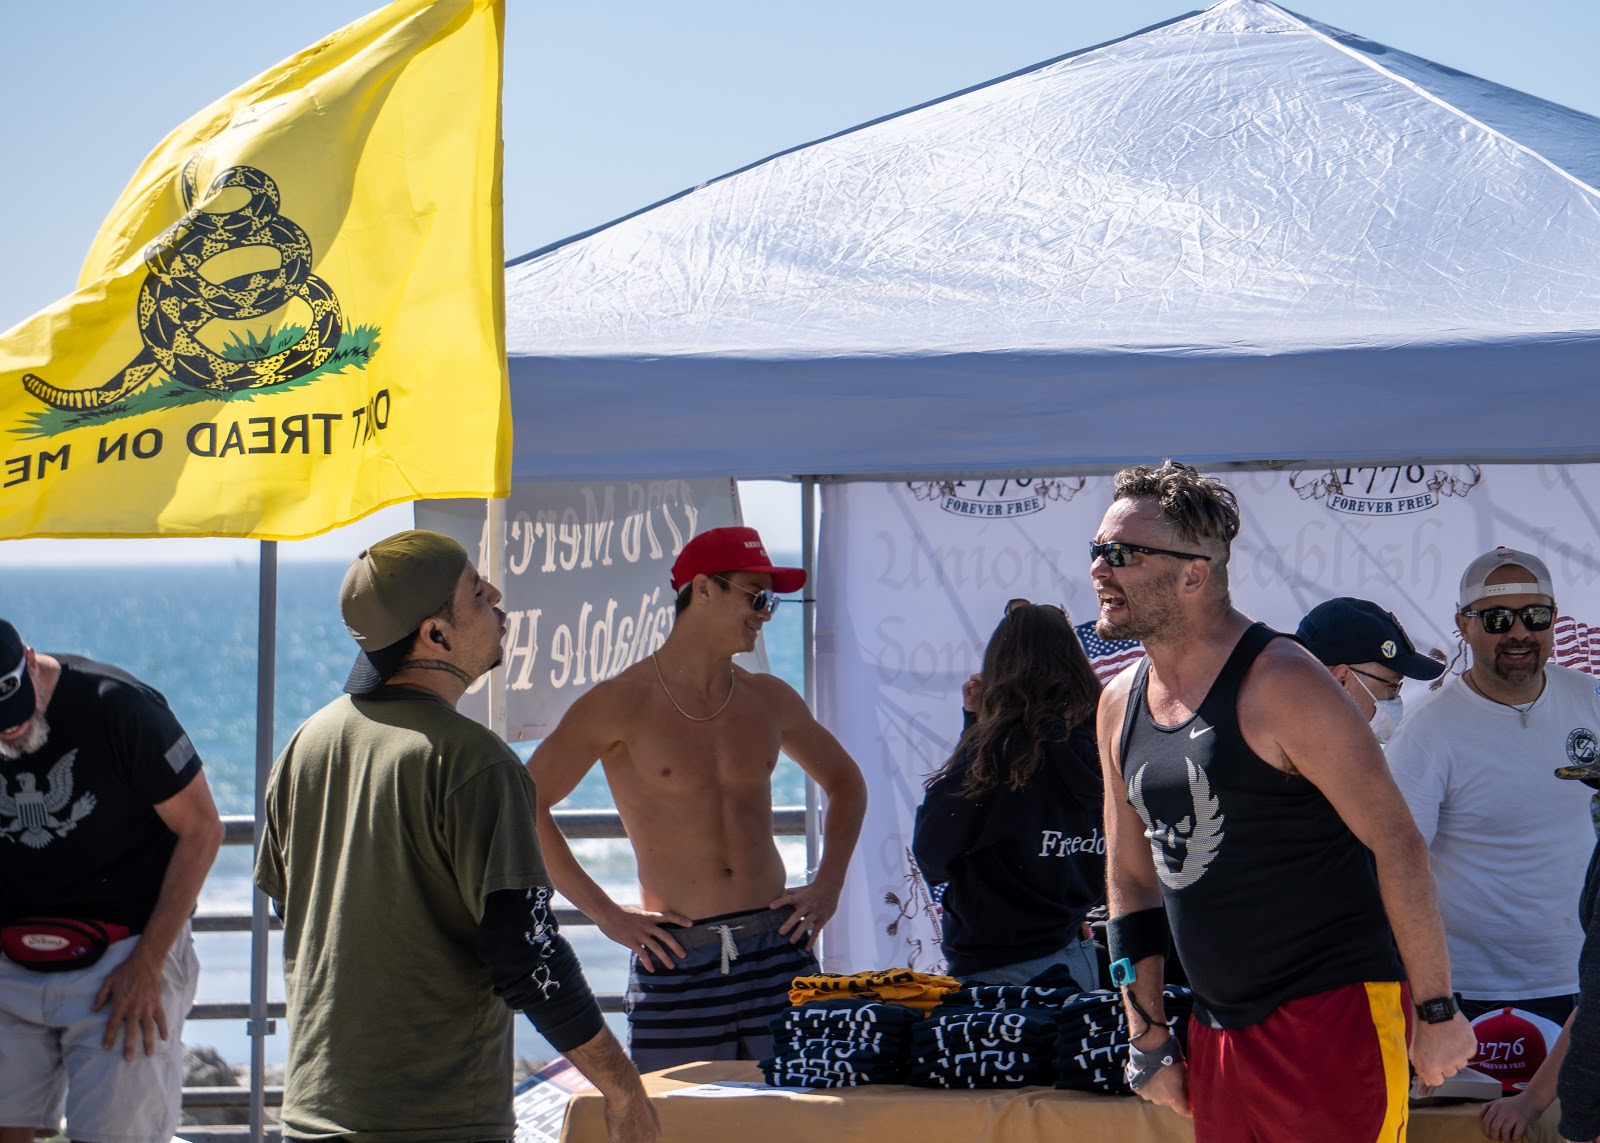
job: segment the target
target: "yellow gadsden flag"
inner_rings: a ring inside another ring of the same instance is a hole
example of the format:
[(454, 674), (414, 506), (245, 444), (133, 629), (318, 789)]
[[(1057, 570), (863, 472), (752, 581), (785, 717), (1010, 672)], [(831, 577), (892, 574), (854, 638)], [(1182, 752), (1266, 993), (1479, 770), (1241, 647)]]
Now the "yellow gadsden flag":
[(285, 539), (313, 536), (392, 503), (420, 498), (504, 496), (508, 491), (511, 434), (504, 350), (500, 135), (503, 0), (398, 0), (251, 81), (176, 128), (148, 157), (111, 211), (89, 252), (75, 293), (0, 336), (0, 537), (214, 535)]

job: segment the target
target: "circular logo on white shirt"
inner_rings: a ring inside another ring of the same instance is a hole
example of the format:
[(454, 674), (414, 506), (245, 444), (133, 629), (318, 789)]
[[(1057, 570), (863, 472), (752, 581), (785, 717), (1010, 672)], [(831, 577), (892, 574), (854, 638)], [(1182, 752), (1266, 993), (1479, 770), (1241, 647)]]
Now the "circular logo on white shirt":
[(1593, 763), (1600, 758), (1600, 739), (1589, 728), (1579, 727), (1571, 731), (1566, 742), (1566, 752), (1571, 762), (1575, 764)]

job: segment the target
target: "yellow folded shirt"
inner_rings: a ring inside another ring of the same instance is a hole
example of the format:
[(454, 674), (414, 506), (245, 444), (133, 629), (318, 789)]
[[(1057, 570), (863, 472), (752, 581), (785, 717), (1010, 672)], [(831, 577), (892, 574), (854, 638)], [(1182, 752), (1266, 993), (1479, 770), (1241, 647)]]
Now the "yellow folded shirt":
[(917, 1008), (926, 1014), (939, 1004), (943, 996), (960, 988), (960, 982), (948, 976), (919, 973), (906, 967), (849, 974), (824, 973), (794, 978), (790, 992), (791, 1003), (797, 1005), (820, 999), (847, 997), (900, 1004)]

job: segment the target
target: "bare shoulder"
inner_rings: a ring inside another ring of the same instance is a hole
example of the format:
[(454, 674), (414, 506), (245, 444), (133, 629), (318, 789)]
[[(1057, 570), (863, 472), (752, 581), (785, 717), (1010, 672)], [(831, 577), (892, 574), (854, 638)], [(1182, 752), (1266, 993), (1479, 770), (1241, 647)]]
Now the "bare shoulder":
[(615, 727), (631, 712), (638, 710), (656, 681), (648, 662), (641, 662), (626, 669), (610, 679), (597, 683), (575, 700), (561, 720), (563, 725), (586, 726), (603, 725)]
[(1292, 699), (1296, 702), (1324, 703), (1331, 701), (1343, 703), (1349, 702), (1327, 667), (1295, 640), (1287, 638), (1277, 638), (1270, 641), (1247, 670), (1241, 686), (1241, 701), (1250, 701), (1264, 698), (1268, 701)]
[(619, 696), (623, 698), (637, 698), (641, 693), (659, 685), (659, 677), (652, 656), (646, 656), (609, 679), (596, 685), (590, 693), (603, 692), (610, 696)]
[(1140, 664), (1136, 662), (1119, 671), (1103, 688), (1101, 696), (1102, 709), (1112, 706), (1119, 707), (1125, 706), (1128, 696), (1131, 691), (1133, 681)]
[(1102, 727), (1121, 722), (1139, 664), (1135, 663), (1123, 669), (1105, 684), (1099, 700), (1097, 722)]
[(749, 687), (778, 712), (784, 713), (805, 712), (809, 717), (809, 710), (802, 696), (789, 684), (775, 675), (748, 671), (735, 665), (735, 675), (739, 685)]
[(1330, 766), (1341, 767), (1356, 757), (1382, 765), (1376, 742), (1355, 706), (1324, 665), (1292, 639), (1275, 639), (1261, 652), (1244, 677), (1238, 701), (1240, 727), (1247, 744), (1264, 760), (1291, 773), (1299, 773), (1321, 785), (1330, 773)]
[(1122, 670), (1104, 686), (1099, 701), (1096, 718), (1096, 733), (1102, 764), (1116, 770), (1119, 764), (1121, 730), (1134, 677), (1138, 669), (1138, 662)]
[(748, 671), (734, 663), (733, 674), (738, 678), (740, 687), (754, 687), (757, 692), (776, 703), (805, 703), (799, 692), (774, 674), (763, 674), (759, 671)]

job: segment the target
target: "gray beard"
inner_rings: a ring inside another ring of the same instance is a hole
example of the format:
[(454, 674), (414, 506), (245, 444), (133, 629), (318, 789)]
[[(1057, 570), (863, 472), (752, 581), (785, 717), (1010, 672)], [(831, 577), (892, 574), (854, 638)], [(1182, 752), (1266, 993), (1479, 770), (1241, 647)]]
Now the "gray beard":
[(14, 761), (37, 752), (46, 744), (49, 734), (49, 725), (43, 713), (39, 712), (33, 718), (28, 732), (19, 740), (12, 742), (0, 741), (0, 759)]

